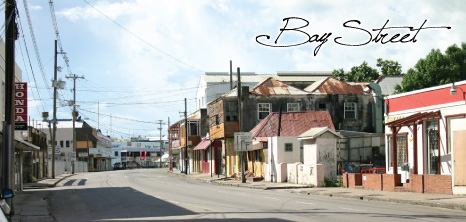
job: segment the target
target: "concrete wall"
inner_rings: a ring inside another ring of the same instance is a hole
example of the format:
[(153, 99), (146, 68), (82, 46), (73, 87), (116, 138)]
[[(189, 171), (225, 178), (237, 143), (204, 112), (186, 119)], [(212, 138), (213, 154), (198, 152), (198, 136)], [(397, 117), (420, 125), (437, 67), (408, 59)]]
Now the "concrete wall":
[(255, 97), (250, 94), (249, 98), (244, 100), (243, 103), (242, 110), (243, 110), (242, 114), (246, 117), (243, 122), (243, 127), (244, 131), (249, 131), (257, 125), (260, 121), (258, 118), (258, 113), (257, 109), (258, 107), (258, 103), (271, 103), (271, 112), (279, 112), (281, 105), (282, 107), (282, 112), (286, 112), (287, 107), (287, 103), (300, 103), (300, 111), (308, 111), (309, 100), (307, 95), (298, 95), (294, 96), (288, 95), (280, 97), (274, 96), (260, 96)]
[(323, 185), (324, 179), (325, 170), (323, 165), (319, 164), (308, 164), (297, 163), (293, 164), (289, 164), (288, 167), (288, 182), (298, 184), (309, 185), (313, 185), (319, 187)]
[[(300, 161), (300, 143), (297, 139), (297, 137), (270, 137), (272, 138), (268, 138), (268, 150), (269, 150), (267, 159), (269, 164), (270, 164), (270, 160), (273, 160), (271, 164), (288, 163), (295, 163)], [(293, 145), (292, 151), (285, 151), (285, 144), (287, 143), (292, 143)]]
[(304, 164), (312, 164), (310, 165), (321, 164), (325, 169), (325, 177), (332, 180), (337, 180), (337, 158), (336, 151), (337, 153), (336, 144), (337, 138), (331, 133), (327, 132), (315, 139), (304, 140), (303, 154), (304, 156)]
[[(346, 130), (366, 132), (374, 132), (372, 108), (372, 105), (374, 102), (372, 95), (367, 94), (361, 95), (341, 95), (319, 94), (312, 94), (310, 97), (309, 111), (319, 111), (319, 104), (328, 104), (329, 109), (328, 110), (331, 116), (336, 130)], [(344, 119), (344, 102), (353, 102), (357, 104), (356, 119)]]

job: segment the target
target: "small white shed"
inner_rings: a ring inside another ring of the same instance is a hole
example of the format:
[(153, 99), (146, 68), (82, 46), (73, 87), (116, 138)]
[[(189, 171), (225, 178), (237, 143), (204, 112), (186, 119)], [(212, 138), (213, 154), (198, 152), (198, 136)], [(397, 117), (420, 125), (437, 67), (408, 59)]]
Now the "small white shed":
[(313, 165), (320, 164), (324, 166), (325, 177), (332, 180), (337, 180), (337, 138), (341, 137), (333, 130), (327, 127), (320, 127), (318, 128), (312, 128), (299, 136), (298, 139), (303, 141), (303, 153), (304, 157), (303, 159), (305, 165)]

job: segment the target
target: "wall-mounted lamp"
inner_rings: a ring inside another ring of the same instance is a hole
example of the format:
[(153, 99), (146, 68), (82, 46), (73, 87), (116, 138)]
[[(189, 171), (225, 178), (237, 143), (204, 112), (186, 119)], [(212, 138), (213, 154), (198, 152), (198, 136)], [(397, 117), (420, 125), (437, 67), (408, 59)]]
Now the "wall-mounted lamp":
[(463, 100), (465, 100), (465, 93), (462, 88), (456, 87), (454, 83), (453, 82), (450, 90), (450, 95), (457, 95), (457, 89), (460, 89), (462, 92)]

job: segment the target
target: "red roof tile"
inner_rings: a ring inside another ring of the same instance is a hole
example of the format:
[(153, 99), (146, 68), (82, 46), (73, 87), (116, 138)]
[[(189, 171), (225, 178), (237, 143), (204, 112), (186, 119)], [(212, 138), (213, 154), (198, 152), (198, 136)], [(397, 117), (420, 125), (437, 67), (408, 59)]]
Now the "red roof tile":
[[(281, 131), (280, 136), (298, 136), (312, 128), (317, 127), (328, 127), (335, 131), (334, 126), (332, 122), (331, 117), (328, 111), (308, 111), (306, 112), (286, 112), (282, 113), (281, 122)], [(270, 114), (251, 130), (253, 137), (269, 137), (278, 136), (278, 128), (279, 112), (274, 112)]]

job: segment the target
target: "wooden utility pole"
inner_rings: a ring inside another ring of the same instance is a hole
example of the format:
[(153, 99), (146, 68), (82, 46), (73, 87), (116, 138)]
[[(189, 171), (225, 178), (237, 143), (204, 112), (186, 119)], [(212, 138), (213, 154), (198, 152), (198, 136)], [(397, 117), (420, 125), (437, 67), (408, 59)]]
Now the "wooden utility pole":
[(185, 150), (184, 154), (185, 172), (186, 176), (188, 173), (188, 165), (189, 161), (188, 156), (188, 128), (187, 111), (187, 100), (185, 97), (185, 110), (184, 114), (185, 120)]
[(232, 71), (232, 62), (230, 59), (230, 90), (234, 89), (233, 88), (233, 83), (232, 74), (233, 76)]
[(163, 148), (162, 135), (162, 120), (158, 120), (159, 122), (160, 127), (158, 128), (159, 130), (160, 148), (160, 152), (159, 167), (162, 168), (162, 152)]
[[(2, 158), (2, 184), (1, 190), (12, 189), (14, 182), (14, 149), (15, 145), (14, 136), (14, 126), (15, 124), (14, 113), (15, 103), (14, 105), (15, 85), (15, 41), (17, 37), (16, 24), (15, 20), (16, 16), (16, 0), (6, 0), (5, 3), (5, 77), (5, 120), (3, 124)], [(7, 199), (7, 203), (11, 208), (11, 212), (14, 212), (13, 203), (12, 199)]]
[(169, 145), (168, 150), (169, 148), (169, 170), (172, 171), (173, 171), (172, 156), (172, 149), (171, 134), (170, 117), (168, 117), (168, 140), (169, 144), (167, 145)]
[[(237, 67), (237, 81), (238, 79), (237, 87), (238, 107), (238, 113), (239, 127), (239, 131), (242, 132), (243, 132), (242, 104), (242, 95), (241, 80), (240, 69), (241, 68)], [(242, 183), (246, 183), (245, 171), (246, 169), (245, 162), (246, 152), (248, 151), (242, 151), (241, 157), (242, 178)], [(237, 146), (241, 146), (241, 144), (237, 144)]]

